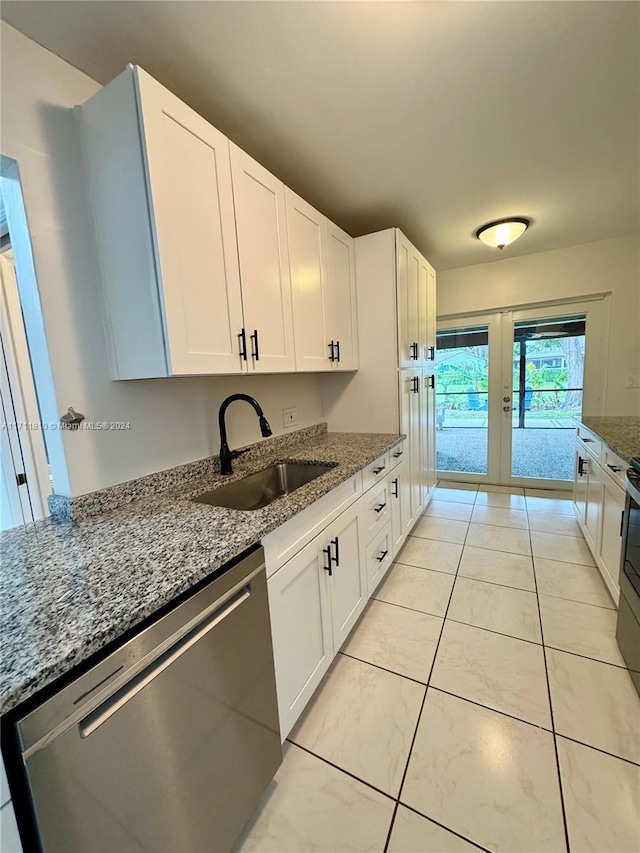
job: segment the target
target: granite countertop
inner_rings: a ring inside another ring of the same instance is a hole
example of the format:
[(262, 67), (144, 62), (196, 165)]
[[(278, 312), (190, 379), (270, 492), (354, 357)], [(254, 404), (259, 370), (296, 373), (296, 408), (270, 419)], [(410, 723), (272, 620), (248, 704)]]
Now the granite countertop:
[(597, 436), (614, 452), (629, 463), (632, 457), (640, 457), (640, 417), (634, 416), (592, 416), (583, 415), (581, 421), (587, 429), (591, 430)]
[[(45, 520), (1, 534), (0, 600), (2, 623), (2, 657), (0, 665), (0, 713), (6, 713), (165, 605), (360, 470), (402, 439), (396, 434), (328, 433), (314, 427), (297, 442), (279, 443), (268, 440), (234, 462), (234, 475), (225, 477), (215, 473), (210, 459), (204, 475), (202, 463), (194, 463), (199, 477), (160, 492), (144, 495), (110, 510), (75, 521)], [(291, 459), (338, 463), (328, 473), (264, 508), (246, 512), (195, 503), (190, 498), (261, 469), (271, 463)]]

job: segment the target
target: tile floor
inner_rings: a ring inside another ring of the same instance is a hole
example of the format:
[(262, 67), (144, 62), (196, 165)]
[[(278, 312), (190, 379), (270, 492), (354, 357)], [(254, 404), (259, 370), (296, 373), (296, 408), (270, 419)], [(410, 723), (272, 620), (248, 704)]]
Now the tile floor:
[(262, 807), (238, 849), (246, 853), (373, 851), (396, 853), (462, 853), (466, 851), (636, 853), (640, 850), (640, 702), (614, 640), (616, 611), (574, 520), (569, 495), (441, 483), (430, 507), (418, 524), (285, 745), (285, 760), (263, 801)]

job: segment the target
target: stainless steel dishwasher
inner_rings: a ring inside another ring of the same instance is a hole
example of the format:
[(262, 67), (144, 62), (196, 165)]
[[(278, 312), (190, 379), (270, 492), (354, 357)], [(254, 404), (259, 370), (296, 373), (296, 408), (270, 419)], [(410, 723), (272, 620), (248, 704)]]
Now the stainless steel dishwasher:
[(161, 853), (225, 853), (232, 848), (282, 760), (263, 551), (260, 547), (138, 634), (16, 724), (37, 828), (43, 850), (85, 853)]

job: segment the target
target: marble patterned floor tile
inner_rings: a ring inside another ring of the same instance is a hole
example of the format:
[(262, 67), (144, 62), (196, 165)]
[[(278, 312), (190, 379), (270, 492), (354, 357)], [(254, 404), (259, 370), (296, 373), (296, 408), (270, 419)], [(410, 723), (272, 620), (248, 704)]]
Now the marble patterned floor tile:
[(438, 485), (434, 491), (434, 499), (441, 501), (451, 501), (461, 503), (474, 504), (476, 497), (476, 490), (456, 489)]
[(532, 558), (528, 556), (512, 554), (500, 551), (474, 547), (467, 544), (463, 550), (458, 572), (459, 575), (534, 592), (536, 589)]
[(477, 484), (440, 479), (438, 482), (438, 486), (443, 489), (452, 490), (461, 490), (475, 493), (479, 489)]
[(396, 563), (391, 568), (387, 576), (373, 594), (373, 599), (406, 608), (410, 608), (433, 616), (444, 617), (455, 579), (453, 575)]
[(608, 592), (597, 567), (581, 565), (535, 557), (534, 563), (538, 589), (538, 593), (565, 599), (617, 610)]
[(636, 853), (640, 848), (640, 767), (577, 743), (558, 737), (557, 742), (565, 809), (571, 853)]
[(401, 801), (489, 850), (504, 853), (562, 853), (566, 850), (553, 737), (551, 733), (429, 688), (401, 796)]
[(594, 566), (594, 560), (585, 541), (582, 537), (577, 537), (530, 531), (533, 556), (565, 562)]
[(443, 619), (373, 599), (343, 649), (343, 653), (387, 669), (398, 674), (427, 683), (441, 631)]
[(566, 515), (548, 512), (542, 512), (528, 511), (529, 527), (532, 531), (536, 531), (548, 533), (578, 537), (582, 536), (580, 529), (576, 520), (570, 516)]
[(402, 805), (399, 805), (394, 822), (387, 851), (391, 853), (472, 853), (479, 848)]
[(618, 667), (548, 648), (546, 653), (553, 712), (556, 732), (619, 757), (640, 763), (640, 700), (627, 670)]
[(574, 517), (573, 503), (571, 497), (565, 497), (561, 498), (553, 497), (541, 497), (539, 492), (534, 496), (527, 494), (527, 490), (525, 490), (525, 500), (528, 512), (541, 512), (562, 514)]
[(511, 528), (528, 529), (528, 519), (526, 511), (490, 506), (479, 505), (475, 503), (471, 520), (475, 523), (485, 524)]
[(304, 851), (340, 853), (379, 853), (383, 850), (394, 807), (393, 801), (292, 744), (286, 744), (283, 763), (262, 802), (259, 812), (239, 843), (234, 849), (235, 853), (297, 853)]
[(619, 650), (615, 637), (616, 631), (617, 615), (616, 611), (596, 606), (543, 595), (539, 597), (545, 645), (623, 667), (625, 663)]
[(435, 517), (469, 522), (473, 509), (472, 504), (438, 500), (434, 499), (424, 514), (426, 516), (435, 516)]
[(495, 485), (489, 484), (487, 485), (483, 484), (478, 486), (478, 496), (481, 493), (488, 493), (509, 495), (518, 496), (524, 496), (524, 489), (520, 487)]
[(290, 736), (290, 740), (392, 796), (397, 795), (403, 775), (425, 690), (422, 685), (344, 655), (339, 655), (318, 691)]
[(409, 535), (402, 549), (396, 557), (396, 561), (405, 564), (452, 574), (456, 574), (462, 551), (462, 545), (432, 540)]
[(531, 550), (529, 534), (529, 530), (524, 530), (474, 523), (470, 524), (465, 544), (509, 553), (530, 556)]
[(525, 488), (524, 493), (527, 498), (535, 498), (557, 500), (572, 501), (573, 497), (573, 494), (571, 490), (550, 489), (541, 489)]
[(416, 524), (411, 533), (412, 536), (458, 544), (463, 544), (467, 534), (468, 526), (468, 522), (460, 521), (429, 516), (423, 516), (421, 520)]
[(525, 591), (458, 576), (447, 615), (449, 619), (537, 643), (542, 643), (537, 597), (534, 592)]
[(551, 728), (551, 721), (544, 658), (542, 646), (446, 619), (430, 682), (432, 686), (536, 725)]
[(497, 492), (493, 490), (498, 487), (482, 487), (478, 492), (476, 497), (475, 506), (491, 506), (499, 508), (513, 509), (522, 511), (526, 510), (526, 505), (522, 490), (515, 494), (508, 492)]

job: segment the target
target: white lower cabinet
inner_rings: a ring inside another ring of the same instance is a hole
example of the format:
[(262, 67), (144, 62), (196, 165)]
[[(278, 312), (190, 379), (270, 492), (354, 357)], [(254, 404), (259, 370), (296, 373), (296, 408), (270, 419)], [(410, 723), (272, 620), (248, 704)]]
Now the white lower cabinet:
[(622, 527), (626, 496), (623, 475), (627, 464), (584, 427), (580, 425), (576, 442), (574, 488), (573, 501), (575, 514), (581, 530), (614, 602), (619, 602), (619, 577), (622, 543)]
[[(364, 609), (369, 598), (388, 570), (405, 537), (402, 504), (410, 502), (406, 473), (405, 445), (399, 445), (344, 483), (263, 539), (267, 571), (269, 600), (281, 736), (284, 740), (313, 694)], [(366, 483), (364, 494), (359, 494), (362, 482)]]
[(393, 559), (393, 551), (391, 522), (387, 522), (384, 527), (371, 541), (365, 548), (365, 561), (367, 579), (368, 595), (371, 596), (390, 567)]

